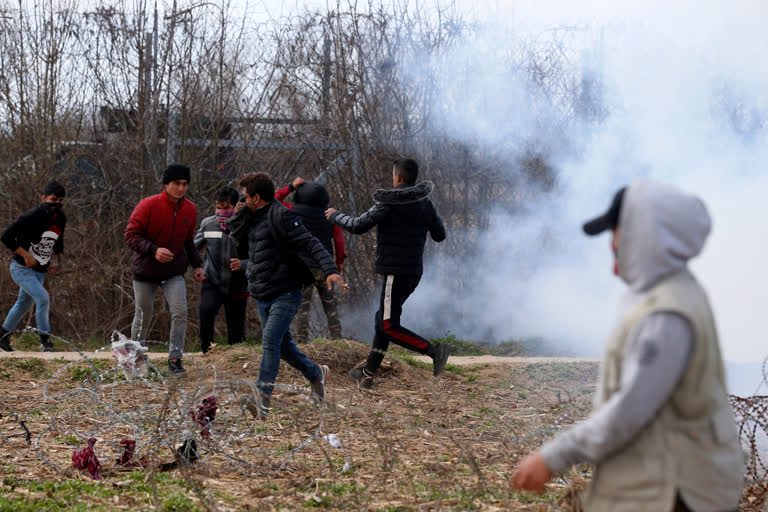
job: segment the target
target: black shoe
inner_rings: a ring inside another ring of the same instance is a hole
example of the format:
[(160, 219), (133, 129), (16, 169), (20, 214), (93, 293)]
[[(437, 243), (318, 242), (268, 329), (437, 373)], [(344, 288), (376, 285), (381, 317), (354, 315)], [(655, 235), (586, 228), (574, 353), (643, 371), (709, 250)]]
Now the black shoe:
[(311, 399), (315, 405), (320, 406), (324, 402), (325, 398), (325, 384), (327, 376), (329, 370), (328, 366), (324, 365), (319, 365), (321, 372), (321, 377), (312, 382), (311, 383), (311, 390), (312, 388)]
[(10, 352), (14, 351), (10, 344), (10, 332), (0, 326), (0, 347), (3, 351)]
[(186, 371), (183, 366), (181, 359), (171, 360), (169, 358), (168, 365), (168, 371), (170, 376), (175, 377), (180, 377), (185, 375)]
[(439, 343), (434, 346), (434, 354), (432, 355), (433, 363), (433, 375), (438, 376), (442, 372), (446, 365), (449, 356), (451, 351), (451, 346), (443, 343)]
[(353, 368), (348, 374), (349, 378), (357, 383), (364, 388), (369, 389), (373, 388), (374, 380), (373, 374), (364, 368)]
[(54, 347), (48, 335), (40, 335), (40, 339), (41, 343), (40, 350), (43, 352), (51, 352), (55, 351)]
[(271, 396), (257, 391), (257, 396), (241, 395), (239, 399), (240, 404), (255, 418), (259, 420), (265, 420), (269, 414), (270, 408)]

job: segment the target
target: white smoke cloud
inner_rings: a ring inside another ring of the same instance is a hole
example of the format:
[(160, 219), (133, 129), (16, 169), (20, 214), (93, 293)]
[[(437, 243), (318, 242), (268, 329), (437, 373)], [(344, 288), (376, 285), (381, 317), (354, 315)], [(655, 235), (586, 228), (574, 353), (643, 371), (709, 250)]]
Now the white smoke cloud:
[[(540, 337), (589, 354), (598, 353), (615, 320), (615, 308), (624, 287), (610, 272), (612, 260), (607, 238), (589, 239), (581, 235), (580, 223), (606, 209), (617, 187), (645, 175), (699, 194), (708, 205), (715, 227), (703, 254), (691, 265), (709, 292), (718, 322), (726, 359), (753, 363), (768, 355), (768, 346), (763, 341), (762, 317), (768, 304), (768, 265), (764, 264), (765, 245), (761, 220), (768, 217), (768, 182), (768, 66), (764, 65), (768, 39), (764, 24), (768, 11), (765, 4), (750, 1), (733, 4), (690, 2), (673, 6), (644, 3), (630, 8), (602, 2), (516, 2), (513, 8), (501, 9), (515, 24), (511, 27), (494, 25), (440, 64), (441, 83), (449, 84), (462, 69), (451, 69), (452, 62), (464, 65), (469, 55), (483, 72), (475, 79), (461, 81), (464, 103), (456, 102), (457, 92), (446, 86), (436, 104), (445, 108), (434, 129), (466, 142), (486, 144), (499, 154), (506, 141), (553, 135), (549, 123), (557, 121), (557, 113), (536, 111), (541, 104), (506, 70), (498, 68), (500, 51), (515, 46), (515, 39), (533, 33), (545, 38), (547, 29), (565, 24), (586, 23), (569, 42), (583, 46), (576, 52), (602, 81), (603, 99), (611, 114), (601, 123), (580, 125), (566, 134), (577, 149), (556, 157), (559, 185), (555, 194), (540, 203), (527, 205), (528, 216), (496, 215), (480, 241), (478, 257), (459, 266), (476, 285), (469, 296), (449, 296), (443, 277), (427, 270), (423, 282), (405, 308), (403, 324), (432, 333), (446, 304), (465, 312), (472, 321), (450, 327), (451, 332), (475, 340), (486, 338)], [(510, 144), (509, 169), (514, 172), (514, 144)]]

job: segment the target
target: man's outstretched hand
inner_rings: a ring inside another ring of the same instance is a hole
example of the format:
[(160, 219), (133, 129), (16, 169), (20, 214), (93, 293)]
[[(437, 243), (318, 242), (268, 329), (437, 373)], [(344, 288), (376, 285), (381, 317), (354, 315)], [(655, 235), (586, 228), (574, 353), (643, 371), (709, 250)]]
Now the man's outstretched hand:
[(326, 219), (330, 221), (330, 217), (333, 216), (331, 215), (337, 211), (337, 210), (333, 208), (329, 208), (325, 210), (325, 215)]
[(537, 451), (524, 459), (515, 471), (512, 477), (512, 486), (518, 489), (531, 491), (539, 493), (543, 492), (545, 484), (550, 481), (553, 475), (540, 453)]
[(341, 287), (343, 290), (345, 292), (349, 290), (349, 287), (344, 280), (339, 274), (330, 274), (326, 279), (326, 283), (329, 291), (332, 289), (334, 283)]
[(296, 177), (293, 181), (292, 183), (294, 190), (299, 188), (299, 187), (305, 183), (304, 179), (300, 177)]

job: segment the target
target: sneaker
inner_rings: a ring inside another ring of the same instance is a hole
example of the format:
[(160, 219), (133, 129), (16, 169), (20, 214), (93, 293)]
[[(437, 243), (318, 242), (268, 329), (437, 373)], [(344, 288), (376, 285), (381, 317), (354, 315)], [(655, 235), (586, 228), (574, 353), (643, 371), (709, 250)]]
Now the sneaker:
[(261, 420), (265, 420), (269, 413), (270, 408), (271, 396), (258, 392), (257, 393), (258, 396), (246, 395), (241, 395), (239, 398), (239, 404), (243, 407), (256, 419)]
[(369, 389), (373, 388), (374, 379), (373, 374), (364, 368), (353, 368), (348, 374), (349, 378), (357, 383), (364, 388)]
[(435, 345), (434, 355), (432, 355), (433, 363), (433, 375), (438, 376), (442, 372), (446, 365), (449, 356), (451, 351), (451, 346), (443, 343), (439, 343)]
[(186, 371), (183, 366), (181, 359), (172, 360), (168, 359), (168, 371), (170, 376), (175, 377), (180, 377), (185, 375)]
[(41, 343), (40, 350), (43, 352), (51, 352), (55, 351), (55, 349), (48, 335), (41, 335), (40, 337)]
[(319, 365), (321, 372), (321, 377), (312, 382), (311, 383), (311, 398), (315, 405), (320, 406), (324, 402), (325, 398), (325, 384), (327, 376), (329, 370), (328, 366), (324, 365)]
[(0, 347), (3, 351), (10, 352), (14, 351), (10, 344), (10, 332), (1, 327), (0, 328)]

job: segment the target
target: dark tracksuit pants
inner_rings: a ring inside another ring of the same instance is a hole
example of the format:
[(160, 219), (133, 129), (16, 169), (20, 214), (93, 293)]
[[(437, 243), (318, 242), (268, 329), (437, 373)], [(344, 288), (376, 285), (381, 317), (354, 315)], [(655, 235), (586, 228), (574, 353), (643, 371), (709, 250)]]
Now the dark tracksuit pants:
[(382, 284), (379, 309), (376, 314), (374, 340), (365, 367), (370, 372), (374, 372), (378, 369), (391, 342), (422, 354), (433, 355), (433, 346), (424, 338), (402, 326), (400, 322), (403, 304), (416, 288), (422, 276), (392, 275), (384, 275)]
[(232, 295), (225, 294), (216, 286), (208, 281), (203, 281), (199, 310), (200, 322), (200, 339), (203, 352), (207, 352), (213, 340), (215, 319), (222, 305), (224, 306), (226, 318), (228, 344), (234, 344), (244, 341), (245, 331), (245, 319), (248, 295), (247, 293)]

